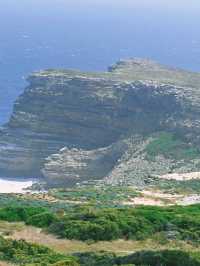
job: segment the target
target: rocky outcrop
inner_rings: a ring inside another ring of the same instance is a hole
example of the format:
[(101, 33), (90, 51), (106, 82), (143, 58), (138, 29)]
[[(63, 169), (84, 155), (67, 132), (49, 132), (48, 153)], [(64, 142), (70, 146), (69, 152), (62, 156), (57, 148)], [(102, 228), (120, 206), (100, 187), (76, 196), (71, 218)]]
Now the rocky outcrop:
[[(161, 171), (155, 171), (166, 164), (168, 159), (162, 156), (154, 166), (154, 171), (136, 171), (138, 165), (141, 165), (140, 169), (150, 161), (145, 156), (145, 148), (141, 151), (140, 147), (146, 144), (156, 132), (169, 132), (189, 144), (198, 147), (200, 132), (200, 95), (198, 87), (200, 83), (200, 75), (179, 70), (167, 68), (151, 61), (133, 60), (126, 60), (112, 66), (107, 73), (84, 73), (76, 71), (48, 70), (32, 74), (28, 80), (30, 84), (16, 102), (9, 122), (0, 132), (0, 174), (10, 176), (33, 176), (43, 177), (54, 185), (62, 183), (66, 184), (94, 178), (94, 179), (108, 177), (113, 181), (117, 175), (117, 180), (127, 172), (129, 177), (137, 179), (136, 173), (141, 177)], [(134, 161), (130, 171), (126, 171), (128, 162)], [(168, 173), (170, 168), (166, 167), (160, 172), (163, 174)]]
[(48, 179), (51, 185), (57, 185), (58, 179), (63, 184), (69, 185), (70, 181), (72, 182), (79, 182), (90, 179), (103, 179), (115, 166), (120, 159), (127, 148), (126, 142), (120, 142), (105, 148), (101, 148), (93, 150), (86, 150), (74, 148), (70, 149), (66, 147), (62, 149), (56, 154), (54, 154), (48, 157), (44, 166), (43, 173)]

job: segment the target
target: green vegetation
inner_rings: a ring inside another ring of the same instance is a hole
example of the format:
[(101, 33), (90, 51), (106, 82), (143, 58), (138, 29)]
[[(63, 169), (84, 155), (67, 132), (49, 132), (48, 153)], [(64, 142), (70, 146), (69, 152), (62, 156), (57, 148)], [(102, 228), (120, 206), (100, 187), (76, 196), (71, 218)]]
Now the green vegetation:
[(49, 202), (48, 200), (42, 199), (34, 199), (34, 198), (31, 194), (30, 197), (24, 197), (23, 195), (19, 196), (21, 195), (1, 194), (0, 195), (0, 206), (2, 207), (0, 208), (13, 206), (18, 207), (24, 206), (29, 207), (42, 208), (52, 210), (50, 211), (54, 212), (60, 209), (64, 209), (67, 210), (73, 206), (74, 205), (66, 202)]
[(117, 74), (121, 79), (128, 80), (151, 80), (155, 81), (159, 83), (171, 84), (175, 84), (178, 86), (184, 86), (197, 88), (200, 83), (200, 74), (179, 69), (172, 68), (162, 65), (150, 60), (128, 60), (123, 60), (118, 62), (109, 69), (112, 71), (112, 75)]
[(162, 83), (169, 84), (175, 84), (178, 86), (187, 86), (191, 87), (198, 88), (200, 81), (200, 73), (191, 72), (175, 68), (171, 68), (149, 60), (143, 60), (137, 61), (137, 59), (133, 60), (129, 59), (131, 60), (126, 60), (120, 61), (115, 64), (109, 68), (109, 72), (83, 72), (76, 70), (50, 69), (36, 73), (32, 74), (33, 77), (42, 76), (52, 76), (73, 77), (99, 78), (100, 78), (124, 81), (151, 80)]
[(0, 260), (12, 262), (13, 263), (22, 265), (27, 266), (38, 266), (36, 265), (45, 266), (51, 265), (58, 266), (77, 266), (79, 265), (74, 257), (67, 256), (59, 254), (45, 247), (34, 244), (30, 244), (22, 240), (18, 241), (6, 239), (0, 237)]
[(16, 222), (17, 221), (23, 221), (28, 225), (32, 225), (38, 227), (43, 228), (47, 231), (55, 234), (62, 238), (82, 240), (84, 241), (89, 240), (97, 241), (104, 240), (108, 241), (118, 239), (126, 239), (141, 240), (151, 238), (157, 233), (163, 232), (167, 238), (173, 238), (195, 242), (198, 242), (200, 237), (200, 205), (196, 205), (192, 206), (182, 207), (176, 206), (164, 208), (165, 207), (144, 207), (130, 208), (126, 207), (122, 208), (96, 208), (92, 206), (79, 206), (71, 208), (67, 211), (61, 209), (54, 212), (47, 208), (31, 207), (20, 207), (13, 206), (2, 208), (0, 210), (0, 219), (3, 220)]
[(137, 252), (127, 256), (117, 256), (113, 254), (101, 252), (99, 253), (79, 253), (72, 256), (67, 255), (63, 255), (55, 252), (50, 249), (43, 246), (28, 243), (22, 240), (18, 241), (6, 239), (0, 237), (0, 260), (10, 262), (16, 265), (27, 266), (115, 266), (119, 265), (124, 266), (153, 266), (157, 265), (168, 266), (200, 266), (200, 252), (189, 252), (177, 250), (151, 251), (145, 251)]
[[(131, 240), (142, 240), (134, 243), (148, 243), (149, 247), (141, 244), (139, 251), (127, 256), (119, 256), (118, 251), (116, 254), (103, 252), (93, 253), (76, 253), (69, 256), (67, 248), (65, 254), (60, 254), (46, 247), (35, 244), (31, 244), (22, 240), (18, 241), (9, 239), (12, 234), (3, 234), (6, 238), (0, 237), (0, 261), (7, 261), (16, 265), (29, 266), (120, 266), (195, 266), (200, 266), (200, 253), (196, 251), (200, 243), (200, 204), (183, 207), (179, 206), (159, 207), (142, 206), (133, 208), (125, 207), (121, 208), (118, 204), (114, 207), (109, 207), (109, 203), (113, 206), (113, 202), (117, 201), (127, 193), (127, 197), (131, 195), (134, 196), (134, 190), (127, 188), (123, 188), (120, 195), (120, 188), (118, 196), (111, 196), (119, 190), (113, 187), (109, 192), (105, 187), (104, 194), (108, 193), (105, 203), (106, 208), (100, 203), (104, 201), (100, 194), (100, 188), (92, 188), (87, 191), (87, 186), (80, 189), (75, 189), (52, 191), (62, 202), (50, 203), (35, 200), (29, 200), (13, 196), (7, 201), (7, 195), (0, 195), (1, 206), (0, 211), (0, 220), (12, 222), (23, 222), (28, 225), (43, 228), (44, 231), (52, 233), (62, 238), (82, 240), (88, 243), (93, 243), (101, 240), (105, 240), (109, 241), (118, 239)], [(85, 198), (91, 204), (77, 205), (65, 204), (65, 200), (82, 200)], [(157, 250), (152, 250), (150, 244), (154, 240), (159, 242)], [(178, 241), (184, 245), (184, 249), (177, 245)], [(99, 204), (94, 203), (96, 198), (99, 200)], [(176, 243), (172, 248), (169, 243)], [(194, 253), (191, 247), (194, 247)], [(164, 248), (167, 250), (159, 250)]]
[(135, 197), (139, 195), (139, 192), (136, 192), (133, 188), (120, 186), (80, 186), (82, 187), (77, 187), (69, 189), (60, 189), (52, 190), (50, 194), (51, 195), (58, 199), (63, 200), (69, 201), (80, 202), (84, 203), (84, 202), (102, 206), (106, 207), (107, 206), (120, 205), (122, 201), (125, 201), (131, 198)]
[(129, 199), (141, 195), (133, 188), (125, 186), (119, 186), (97, 185), (82, 185), (81, 187), (77, 186), (73, 188), (65, 189), (55, 189), (49, 190), (48, 195), (53, 197), (59, 201), (50, 202), (46, 199), (35, 199), (31, 196), (27, 197), (13, 195), (1, 194), (0, 197), (0, 206), (3, 207), (17, 206), (18, 207), (24, 206), (31, 207), (39, 207), (51, 209), (54, 212), (60, 209), (68, 210), (74, 206), (81, 203), (85, 204), (90, 204), (94, 205), (99, 208), (106, 207), (115, 207), (122, 206), (122, 201), (125, 201)]
[(163, 251), (146, 251), (138, 252), (128, 256), (124, 257), (117, 257), (112, 254), (100, 254), (88, 253), (79, 255), (80, 261), (81, 266), (87, 266), (85, 265), (96, 266), (115, 266), (119, 265), (128, 266), (156, 266), (154, 265), (163, 266), (200, 266), (200, 253), (192, 253), (174, 250), (169, 251), (168, 249)]
[[(60, 254), (40, 245), (30, 244), (22, 240), (18, 241), (14, 240), (6, 239), (0, 236), (0, 261), (7, 261), (16, 265), (33, 266), (97, 266), (115, 266), (119, 265), (128, 266), (153, 266), (157, 265), (168, 266), (200, 266), (200, 252), (193, 252), (186, 248), (179, 250), (180, 247), (174, 246), (168, 250), (159, 250), (163, 246), (169, 248), (165, 244), (171, 241), (176, 241), (183, 240), (195, 247), (199, 247), (200, 231), (200, 205), (196, 205), (184, 207), (179, 206), (165, 207), (140, 207), (130, 208), (128, 207), (102, 208), (90, 205), (76, 206), (67, 206), (63, 210), (62, 205), (56, 205), (56, 208), (49, 205), (39, 207), (35, 201), (30, 201), (28, 207), (25, 201), (17, 199), (15, 204), (13, 196), (13, 203), (8, 206), (5, 203), (0, 209), (0, 220), (15, 222), (21, 221), (28, 225), (31, 225), (42, 228), (47, 232), (51, 232), (62, 238), (75, 239), (92, 242), (102, 240), (112, 240), (120, 238), (138, 240), (158, 239), (160, 244), (157, 251), (151, 251), (145, 247), (142, 251), (123, 257), (115, 254), (105, 253), (76, 253), (71, 256), (64, 254)], [(3, 195), (0, 200), (3, 201)]]
[(187, 160), (191, 160), (200, 157), (200, 151), (196, 148), (191, 147), (187, 144), (185, 143), (181, 140), (177, 138), (172, 134), (168, 133), (160, 133), (158, 137), (153, 140), (147, 145), (146, 150), (148, 157), (149, 158), (153, 158), (158, 155), (163, 155), (167, 158), (170, 158), (178, 160), (183, 159)]
[(151, 183), (151, 187), (155, 187), (156, 189), (160, 188), (159, 189), (166, 191), (164, 192), (169, 192), (175, 194), (181, 194), (185, 195), (196, 194), (200, 193), (200, 180), (195, 179), (179, 181), (177, 180), (166, 180), (162, 179), (162, 180), (158, 178), (154, 178), (153, 182), (152, 180)]

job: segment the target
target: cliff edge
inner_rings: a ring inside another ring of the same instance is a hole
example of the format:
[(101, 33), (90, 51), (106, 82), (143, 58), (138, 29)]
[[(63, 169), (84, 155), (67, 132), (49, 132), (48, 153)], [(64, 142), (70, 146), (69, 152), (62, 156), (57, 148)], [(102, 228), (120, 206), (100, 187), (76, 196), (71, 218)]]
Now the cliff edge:
[(22, 177), (42, 177), (52, 185), (67, 184), (92, 179), (104, 179), (112, 183), (130, 180), (136, 184), (141, 184), (150, 176), (178, 172), (196, 171), (200, 170), (200, 88), (200, 74), (163, 66), (150, 60), (134, 59), (121, 61), (110, 67), (108, 72), (102, 73), (87, 73), (71, 70), (49, 70), (33, 73), (28, 79), (29, 85), (15, 103), (10, 121), (0, 130), (0, 172), (2, 176)]

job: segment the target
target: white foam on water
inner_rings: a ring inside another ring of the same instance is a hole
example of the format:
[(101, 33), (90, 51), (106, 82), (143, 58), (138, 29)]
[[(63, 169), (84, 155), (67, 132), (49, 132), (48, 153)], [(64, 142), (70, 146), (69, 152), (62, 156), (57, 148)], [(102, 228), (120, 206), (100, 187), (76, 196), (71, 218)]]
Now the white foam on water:
[(32, 180), (18, 180), (4, 179), (0, 178), (0, 193), (26, 193), (27, 191), (25, 189), (33, 185), (33, 183), (36, 183)]

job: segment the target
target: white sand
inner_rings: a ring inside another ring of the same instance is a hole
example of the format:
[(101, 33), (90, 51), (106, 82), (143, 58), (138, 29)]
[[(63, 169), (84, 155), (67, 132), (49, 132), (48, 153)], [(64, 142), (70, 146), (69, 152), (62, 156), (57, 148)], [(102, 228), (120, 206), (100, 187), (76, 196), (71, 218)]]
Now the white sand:
[(34, 182), (31, 180), (22, 180), (24, 181), (17, 180), (1, 179), (0, 177), (0, 193), (26, 193), (26, 190), (23, 189), (30, 187)]
[(195, 179), (200, 179), (200, 172), (191, 172), (189, 173), (175, 173), (169, 174), (158, 176), (159, 178), (163, 179), (170, 180), (185, 181)]
[(165, 205), (163, 201), (159, 199), (140, 197), (136, 197), (132, 199), (130, 200), (132, 201), (124, 202), (122, 203), (125, 205), (133, 206), (140, 205), (155, 206), (163, 206)]

